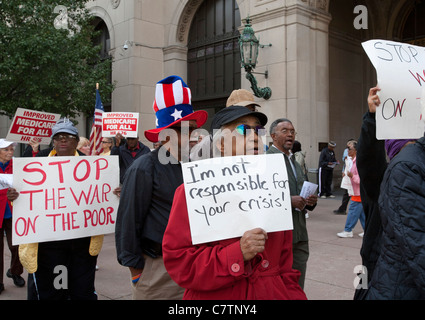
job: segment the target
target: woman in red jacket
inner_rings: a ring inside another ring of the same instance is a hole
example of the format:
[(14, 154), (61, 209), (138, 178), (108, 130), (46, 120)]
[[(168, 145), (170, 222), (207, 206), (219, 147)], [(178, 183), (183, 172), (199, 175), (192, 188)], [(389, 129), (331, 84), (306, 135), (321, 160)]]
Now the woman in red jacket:
[[(6, 235), (8, 246), (11, 253), (11, 263), (10, 268), (7, 272), (7, 276), (13, 279), (15, 285), (22, 288), (25, 284), (25, 280), (20, 276), (23, 272), (23, 267), (19, 260), (18, 250), (18, 246), (12, 246), (12, 206), (7, 197), (7, 192), (8, 188), (0, 189), (0, 295), (4, 288), (3, 280), (4, 268), (4, 232)], [(0, 138), (0, 174), (13, 174), (13, 162), (12, 158), (15, 150), (16, 143), (10, 142)]]
[[(242, 237), (197, 245), (192, 245), (184, 187), (182, 184), (176, 191), (167, 228), (164, 235), (162, 246), (165, 266), (172, 279), (179, 285), (185, 289), (184, 299), (307, 299), (298, 283), (300, 272), (292, 269), (292, 231), (287, 231), (268, 233), (259, 228), (246, 231)], [(223, 156), (237, 155), (239, 149), (235, 146), (242, 144), (246, 146), (244, 153), (255, 154), (262, 153), (264, 147), (258, 137), (258, 128), (263, 127), (267, 122), (267, 118), (263, 113), (253, 112), (244, 107), (234, 106), (223, 109), (217, 114), (215, 120), (219, 122), (221, 129), (230, 129), (235, 139), (220, 139), (215, 146)], [(256, 130), (238, 130), (242, 126)]]

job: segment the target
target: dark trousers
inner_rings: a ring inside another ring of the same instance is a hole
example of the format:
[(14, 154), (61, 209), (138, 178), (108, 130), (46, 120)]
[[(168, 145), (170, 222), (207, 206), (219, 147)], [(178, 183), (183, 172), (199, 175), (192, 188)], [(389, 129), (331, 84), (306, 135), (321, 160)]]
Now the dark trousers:
[(301, 242), (293, 243), (293, 264), (292, 268), (301, 272), (301, 275), (299, 280), (299, 284), (302, 289), (304, 289), (305, 278), (306, 276), (307, 262), (309, 255), (309, 246), (308, 241), (299, 241)]
[(97, 300), (97, 296), (95, 292), (95, 272), (97, 257), (89, 254), (90, 237), (85, 238), (39, 243), (38, 254), (38, 268), (36, 272), (28, 275), (28, 300)]
[(350, 198), (350, 196), (348, 194), (348, 190), (346, 189), (344, 189), (345, 191), (343, 195), (342, 202), (339, 208), (338, 207), (338, 211), (342, 212), (346, 212), (347, 208)]
[(332, 195), (331, 188), (332, 181), (333, 177), (333, 169), (328, 169), (320, 168), (320, 196), (328, 196)]
[(6, 234), (6, 238), (9, 250), (10, 250), (11, 254), (10, 272), (14, 275), (21, 275), (23, 272), (23, 267), (19, 259), (19, 253), (18, 255), (19, 246), (12, 246), (12, 218), (8, 219), (3, 220), (2, 228), (0, 228), (0, 283), (3, 283), (4, 275), (4, 234)]

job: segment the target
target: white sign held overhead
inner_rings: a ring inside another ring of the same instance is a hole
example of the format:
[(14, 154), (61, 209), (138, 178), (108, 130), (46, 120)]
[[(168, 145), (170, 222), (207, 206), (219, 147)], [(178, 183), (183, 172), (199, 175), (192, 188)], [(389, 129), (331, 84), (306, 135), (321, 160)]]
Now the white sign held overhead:
[(118, 133), (122, 134), (124, 137), (131, 138), (137, 138), (138, 134), (139, 113), (127, 112), (110, 112), (102, 114), (102, 137), (114, 137)]
[(377, 109), (376, 116), (376, 135), (378, 140), (389, 139), (416, 139), (422, 137), (424, 134), (425, 125), (422, 112), (421, 103), (422, 89), (425, 85), (425, 48), (406, 43), (402, 43), (384, 40), (370, 40), (361, 44), (377, 72), (378, 86), (381, 90), (378, 94), (380, 98), (381, 104)]

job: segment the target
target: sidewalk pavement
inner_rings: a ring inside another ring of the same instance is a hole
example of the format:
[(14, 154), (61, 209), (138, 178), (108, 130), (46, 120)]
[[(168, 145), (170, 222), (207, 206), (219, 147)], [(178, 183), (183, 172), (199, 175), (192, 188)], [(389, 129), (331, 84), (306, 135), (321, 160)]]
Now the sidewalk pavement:
[[(309, 213), (307, 223), (309, 235), (310, 251), (310, 256), (308, 261), (305, 288), (306, 296), (311, 300), (352, 300), (354, 293), (354, 283), (355, 278), (354, 267), (361, 264), (360, 250), (362, 243), (362, 238), (357, 235), (363, 231), (360, 222), (355, 226), (353, 238), (337, 238), (336, 233), (343, 231), (347, 215), (336, 215), (332, 212), (340, 206), (342, 197), (342, 190), (336, 190), (336, 198), (320, 199), (315, 210)], [(116, 258), (115, 239), (113, 234), (105, 235), (103, 247), (98, 259), (99, 269), (96, 273), (96, 288), (99, 300), (131, 300), (130, 275), (128, 269), (119, 265)], [(26, 300), (27, 292), (26, 286), (22, 288), (15, 287), (12, 280), (4, 275), (5, 290), (0, 295), (0, 300)], [(10, 253), (6, 245), (5, 250), (5, 272), (9, 269)], [(24, 270), (23, 278), (27, 281), (28, 274)]]

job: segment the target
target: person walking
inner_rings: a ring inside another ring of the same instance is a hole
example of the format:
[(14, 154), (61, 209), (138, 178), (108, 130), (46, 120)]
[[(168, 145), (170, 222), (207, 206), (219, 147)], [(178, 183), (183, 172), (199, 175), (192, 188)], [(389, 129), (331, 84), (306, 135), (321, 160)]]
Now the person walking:
[(118, 262), (123, 266), (128, 267), (131, 275), (131, 284), (134, 300), (163, 299), (182, 299), (184, 289), (178, 286), (169, 276), (164, 266), (162, 248), (163, 238), (173, 202), (174, 191), (183, 183), (182, 171), (180, 162), (184, 156), (189, 157), (189, 133), (202, 126), (207, 121), (207, 112), (202, 110), (194, 112), (192, 107), (190, 90), (181, 78), (177, 76), (170, 76), (158, 82), (156, 86), (154, 108), (157, 119), (157, 128), (145, 131), (145, 137), (152, 142), (162, 141), (160, 147), (136, 159), (126, 173), (124, 179), (117, 216), (115, 237)]
[[(352, 142), (349, 147), (348, 156), (352, 158), (352, 165), (350, 170), (347, 174), (351, 181), (352, 188), (353, 194), (350, 194), (351, 199), (350, 200), (349, 209), (347, 215), (345, 227), (343, 231), (337, 234), (338, 237), (343, 238), (353, 237), (353, 232), (352, 232), (359, 219), (364, 231), (365, 225), (365, 216), (361, 200), (360, 191), (360, 180), (357, 168), (356, 162), (357, 144), (356, 142)], [(361, 232), (360, 236), (364, 236)]]
[(328, 197), (331, 198), (336, 198), (332, 193), (331, 187), (333, 178), (333, 171), (335, 166), (338, 162), (335, 157), (335, 153), (334, 150), (336, 146), (336, 143), (332, 141), (328, 142), (328, 146), (322, 149), (319, 160), (319, 196), (324, 199)]
[[(20, 263), (18, 251), (19, 246), (12, 245), (12, 212), (13, 210), (11, 201), (8, 199), (7, 194), (9, 188), (5, 188), (0, 190), (0, 294), (5, 289), (3, 280), (4, 274), (4, 239), (6, 239), (11, 256), (10, 267), (6, 273), (7, 277), (11, 278), (17, 287), (23, 287), (25, 284), (25, 280), (20, 276), (23, 272), (23, 265)], [(4, 139), (0, 139), (0, 175), (13, 175), (13, 157), (16, 145), (17, 144)]]

